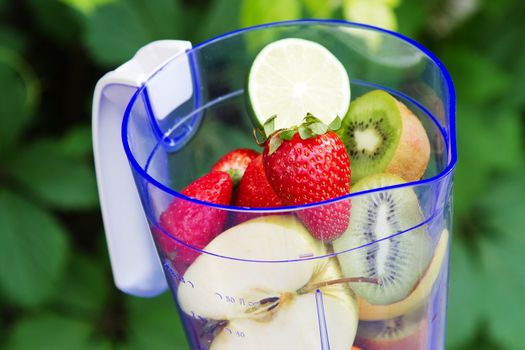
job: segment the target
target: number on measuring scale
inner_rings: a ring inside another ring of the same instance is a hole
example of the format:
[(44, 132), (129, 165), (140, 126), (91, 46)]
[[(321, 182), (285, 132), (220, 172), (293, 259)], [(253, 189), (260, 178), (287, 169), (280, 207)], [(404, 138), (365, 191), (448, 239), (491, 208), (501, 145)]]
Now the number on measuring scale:
[(181, 275), (171, 267), (170, 262), (169, 264), (166, 260), (162, 263), (166, 270), (172, 278), (180, 283), (182, 283), (187, 284), (193, 288), (195, 288), (195, 286), (193, 282), (189, 280), (187, 280)]

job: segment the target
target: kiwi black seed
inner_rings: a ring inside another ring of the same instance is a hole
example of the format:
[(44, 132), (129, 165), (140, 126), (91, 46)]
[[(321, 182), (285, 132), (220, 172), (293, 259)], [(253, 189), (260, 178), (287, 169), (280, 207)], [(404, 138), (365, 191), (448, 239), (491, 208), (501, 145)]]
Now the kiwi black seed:
[(401, 114), (394, 98), (386, 92), (379, 90), (374, 90), (358, 98), (350, 104), (349, 111), (343, 120), (341, 128), (338, 133), (344, 144), (351, 159), (352, 173), (352, 183), (368, 175), (383, 172), (393, 158), (401, 136), (402, 126), (402, 119)]
[[(336, 252), (342, 252), (355, 247), (363, 247), (338, 255), (344, 277), (361, 277), (377, 279), (378, 283), (350, 283), (350, 287), (370, 304), (385, 305), (399, 301), (408, 296), (424, 273), (432, 256), (432, 246), (430, 238), (424, 226), (413, 228), (423, 221), (417, 197), (412, 188), (399, 188), (356, 196), (352, 200), (351, 219), (347, 231), (337, 240), (333, 244)], [(364, 178), (353, 186), (352, 191), (356, 192), (400, 184), (406, 182), (397, 176), (388, 174), (375, 174)]]

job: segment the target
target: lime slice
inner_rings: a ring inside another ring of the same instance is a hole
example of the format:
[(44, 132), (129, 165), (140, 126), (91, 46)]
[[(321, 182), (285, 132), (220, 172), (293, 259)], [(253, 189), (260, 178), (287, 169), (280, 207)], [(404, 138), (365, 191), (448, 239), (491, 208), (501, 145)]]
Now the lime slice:
[(253, 62), (248, 78), (248, 99), (257, 125), (262, 126), (271, 116), (276, 115), (275, 124), (275, 130), (299, 125), (307, 114), (310, 113), (328, 125), (338, 116), (342, 117), (346, 114), (350, 101), (350, 87), (348, 74), (341, 62), (328, 50), (324, 46), (308, 40), (293, 38), (274, 41), (262, 49)]

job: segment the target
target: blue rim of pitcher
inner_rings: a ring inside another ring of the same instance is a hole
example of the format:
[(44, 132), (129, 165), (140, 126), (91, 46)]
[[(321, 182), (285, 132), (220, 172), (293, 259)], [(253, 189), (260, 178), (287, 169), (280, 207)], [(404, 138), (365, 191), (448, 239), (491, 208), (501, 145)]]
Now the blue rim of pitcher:
[[(282, 213), (326, 205), (351, 198), (381, 191), (393, 190), (397, 188), (412, 187), (437, 182), (447, 177), (454, 170), (457, 160), (455, 119), (456, 113), (456, 97), (452, 78), (442, 62), (428, 49), (416, 41), (399, 33), (370, 25), (342, 20), (305, 19), (287, 21), (273, 22), (234, 30), (201, 42), (187, 50), (185, 54), (191, 54), (208, 45), (233, 36), (259, 29), (283, 26), (313, 24), (330, 25), (344, 25), (349, 27), (369, 29), (393, 36), (415, 47), (428, 57), (438, 67), (446, 82), (448, 100), (448, 135), (444, 134), (449, 161), (446, 167), (438, 174), (429, 178), (401, 184), (352, 193), (336, 198), (308, 204), (267, 208), (250, 208), (216, 204), (188, 197), (161, 183), (147, 173), (136, 160), (129, 146), (127, 138), (128, 123), (133, 106), (138, 98), (146, 88), (149, 80), (179, 56), (175, 57), (167, 62), (153, 74), (149, 78), (133, 95), (127, 105), (122, 123), (121, 138), (126, 155), (131, 165), (140, 176), (156, 187), (172, 196), (198, 204), (229, 211), (256, 213)], [(432, 118), (443, 134), (442, 126), (435, 118), (433, 114), (428, 111), (416, 101), (419, 106)]]

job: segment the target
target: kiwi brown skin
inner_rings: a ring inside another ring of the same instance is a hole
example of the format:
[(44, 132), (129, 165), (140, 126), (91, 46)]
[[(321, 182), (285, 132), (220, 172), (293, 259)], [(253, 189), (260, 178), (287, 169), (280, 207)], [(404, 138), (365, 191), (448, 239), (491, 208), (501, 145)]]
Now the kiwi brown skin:
[(364, 350), (427, 350), (428, 328), (428, 323), (426, 319), (420, 323), (414, 332), (407, 336), (397, 339), (368, 339), (357, 337), (355, 344)]
[(416, 181), (422, 178), (428, 165), (430, 157), (430, 143), (425, 130), (420, 120), (402, 103), (396, 100), (396, 104), (401, 112), (402, 124), (403, 125), (400, 140), (397, 148), (392, 159), (386, 168), (384, 172), (398, 175), (408, 182)]

